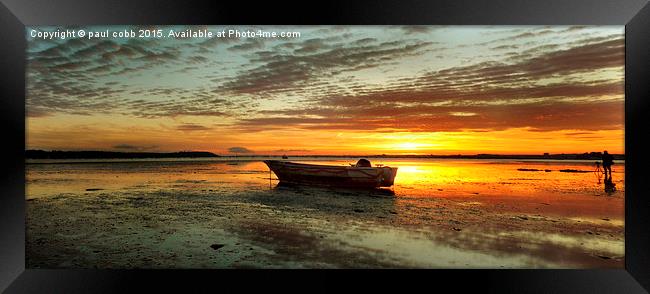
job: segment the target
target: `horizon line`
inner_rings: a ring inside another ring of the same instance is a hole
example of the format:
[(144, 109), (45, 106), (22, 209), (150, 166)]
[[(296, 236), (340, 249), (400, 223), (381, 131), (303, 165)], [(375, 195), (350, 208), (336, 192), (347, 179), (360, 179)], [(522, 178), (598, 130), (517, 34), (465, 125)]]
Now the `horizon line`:
[[(442, 154), (429, 153), (427, 154), (414, 154), (410, 153), (404, 154), (331, 154), (266, 154), (260, 153), (222, 154), (209, 151), (199, 150), (160, 151), (121, 151), (99, 150), (57, 150), (27, 149), (24, 151), (61, 152), (102, 152), (134, 154), (141, 153), (166, 154), (175, 153), (208, 153), (219, 156), (224, 157), (263, 156), (281, 156), (306, 157), (315, 157), (319, 156), (340, 157), (381, 156), (391, 157), (400, 156), (479, 156), (483, 155), (504, 156), (546, 156), (569, 155), (583, 155), (602, 154), (602, 151), (579, 152), (565, 153), (483, 153), (464, 153)], [(625, 153), (608, 153), (614, 155), (625, 155)]]

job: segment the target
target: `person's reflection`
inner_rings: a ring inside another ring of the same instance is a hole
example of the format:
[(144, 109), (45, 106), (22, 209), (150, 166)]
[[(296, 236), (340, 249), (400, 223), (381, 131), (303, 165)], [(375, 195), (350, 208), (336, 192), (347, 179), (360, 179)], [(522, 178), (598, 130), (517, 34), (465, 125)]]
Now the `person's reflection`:
[(611, 172), (608, 176), (608, 173), (605, 173), (604, 185), (604, 189), (606, 193), (610, 195), (616, 191), (616, 184), (614, 184), (612, 179)]

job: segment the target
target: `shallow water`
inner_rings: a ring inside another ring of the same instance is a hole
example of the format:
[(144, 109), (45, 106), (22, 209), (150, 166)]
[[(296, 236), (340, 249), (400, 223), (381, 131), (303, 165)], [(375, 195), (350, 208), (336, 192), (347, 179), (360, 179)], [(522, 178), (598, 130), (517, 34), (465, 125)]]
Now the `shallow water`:
[[(620, 163), (613, 167), (613, 182), (617, 185), (614, 193), (605, 193), (602, 175), (596, 173), (593, 161), (576, 161), (468, 160), (424, 159), (392, 160), (376, 161), (372, 163), (399, 167), (393, 190), (397, 197), (436, 197), (483, 194), (515, 194), (519, 196), (534, 196), (549, 192), (591, 196), (606, 195), (616, 197), (624, 197), (624, 165)], [(88, 189), (119, 190), (197, 189), (216, 189), (225, 193), (242, 193), (267, 189), (277, 184), (277, 179), (261, 161), (229, 161), (213, 160), (185, 161), (127, 161), (84, 163), (27, 164), (27, 199), (59, 193), (84, 193)], [(297, 162), (346, 166), (354, 160), (341, 160), (301, 161)], [(584, 172), (563, 172), (559, 170), (576, 170)], [(519, 169), (538, 170), (534, 171), (523, 171)]]
[[(624, 242), (623, 237), (624, 163), (619, 161), (612, 170), (616, 191), (605, 192), (603, 179), (591, 161), (471, 160), (432, 159), (374, 159), (372, 163), (399, 167), (395, 185), (389, 189), (360, 190), (280, 185), (262, 161), (185, 160), (144, 160), (73, 163), (31, 163), (27, 165), (28, 220), (27, 225), (28, 267), (87, 268), (91, 267), (124, 268), (174, 267), (187, 268), (278, 267), (306, 268), (335, 267), (361, 267), (584, 268), (623, 267)], [(321, 160), (310, 159), (302, 162), (346, 166), (355, 159)], [(217, 239), (226, 246), (217, 252), (209, 247)], [(585, 172), (563, 172), (559, 170), (576, 170)]]

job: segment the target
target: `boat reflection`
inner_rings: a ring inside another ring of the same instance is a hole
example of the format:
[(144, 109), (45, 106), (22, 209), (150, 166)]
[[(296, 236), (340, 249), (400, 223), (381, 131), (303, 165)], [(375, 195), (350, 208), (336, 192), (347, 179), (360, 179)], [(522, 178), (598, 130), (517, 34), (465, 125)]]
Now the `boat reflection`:
[(395, 196), (395, 192), (391, 189), (381, 188), (356, 188), (346, 187), (324, 186), (312, 186), (307, 184), (303, 184), (279, 182), (272, 190), (278, 191), (304, 193), (304, 192), (321, 193), (338, 195), (343, 196), (355, 195), (358, 196), (378, 197)]

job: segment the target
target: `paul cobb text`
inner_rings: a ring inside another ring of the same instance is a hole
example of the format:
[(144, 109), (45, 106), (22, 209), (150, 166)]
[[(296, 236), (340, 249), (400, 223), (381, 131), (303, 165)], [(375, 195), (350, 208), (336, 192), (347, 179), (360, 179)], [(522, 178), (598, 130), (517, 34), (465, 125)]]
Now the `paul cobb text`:
[(300, 38), (302, 33), (298, 32), (251, 30), (240, 30), (232, 29), (216, 31), (205, 29), (196, 30), (192, 29), (181, 30), (167, 29), (169, 30), (157, 29), (144, 29), (134, 30), (130, 29), (118, 30), (90, 30), (78, 29), (72, 30), (42, 31), (33, 29), (28, 33), (31, 38), (50, 40), (54, 39), (83, 38), (89, 39), (110, 38), (175, 38), (179, 39), (192, 38), (224, 38), (233, 39), (256, 38)]

